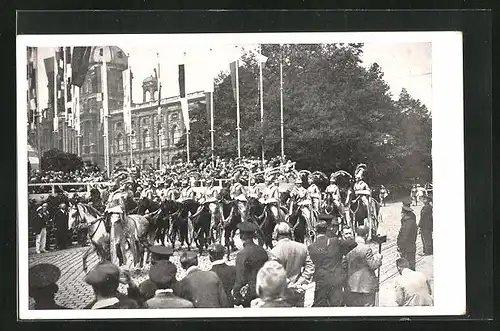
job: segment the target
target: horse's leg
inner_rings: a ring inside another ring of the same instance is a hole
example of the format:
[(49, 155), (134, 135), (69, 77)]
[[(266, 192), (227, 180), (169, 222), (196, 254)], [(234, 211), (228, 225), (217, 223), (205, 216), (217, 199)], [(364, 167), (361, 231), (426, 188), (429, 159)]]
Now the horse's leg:
[(85, 252), (82, 258), (82, 266), (84, 271), (87, 272), (88, 267), (87, 266), (87, 259), (90, 253), (95, 250), (95, 246), (92, 242), (92, 244)]

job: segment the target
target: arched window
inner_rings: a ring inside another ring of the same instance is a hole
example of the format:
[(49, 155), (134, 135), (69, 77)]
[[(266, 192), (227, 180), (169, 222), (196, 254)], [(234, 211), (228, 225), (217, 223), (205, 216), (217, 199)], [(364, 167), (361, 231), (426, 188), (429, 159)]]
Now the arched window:
[(120, 152), (124, 151), (124, 138), (123, 134), (119, 133), (117, 136), (117, 142), (118, 152)]
[(132, 149), (135, 150), (137, 149), (137, 140), (136, 136), (135, 131), (132, 131), (131, 134), (131, 141)]
[(150, 131), (147, 129), (146, 128), (143, 132), (143, 145), (145, 149), (147, 149), (151, 148), (151, 140)]
[(146, 91), (145, 94), (145, 101), (147, 102), (151, 101), (151, 95), (150, 91)]
[(153, 96), (154, 100), (158, 100), (158, 91), (155, 91), (154, 94), (154, 98)]
[(178, 127), (177, 125), (173, 125), (173, 127), (171, 129), (171, 134), (170, 136), (172, 144), (177, 144), (179, 141), (181, 136), (179, 132)]

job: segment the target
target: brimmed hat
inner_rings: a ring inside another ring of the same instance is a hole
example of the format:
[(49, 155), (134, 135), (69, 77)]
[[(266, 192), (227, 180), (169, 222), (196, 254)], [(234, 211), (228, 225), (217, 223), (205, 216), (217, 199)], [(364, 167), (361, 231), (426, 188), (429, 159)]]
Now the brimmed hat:
[(160, 260), (168, 260), (173, 254), (174, 253), (172, 248), (171, 247), (161, 246), (153, 246), (150, 248), (150, 252), (154, 255), (155, 259)]

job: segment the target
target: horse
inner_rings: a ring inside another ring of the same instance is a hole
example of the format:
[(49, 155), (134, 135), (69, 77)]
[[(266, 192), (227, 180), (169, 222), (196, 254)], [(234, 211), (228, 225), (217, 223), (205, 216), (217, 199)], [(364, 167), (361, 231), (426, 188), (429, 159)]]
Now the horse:
[(370, 239), (377, 234), (380, 217), (380, 204), (376, 200), (371, 197), (367, 197), (367, 199), (362, 199), (362, 196), (357, 196), (351, 200), (352, 194), (348, 194), (348, 199), (349, 207), (348, 211), (350, 215), (351, 222), (350, 226), (354, 231), (358, 226), (363, 225), (367, 226), (370, 230), (369, 239)]
[(307, 219), (303, 212), (301, 207), (297, 206), (297, 208), (292, 213), (289, 219), (289, 222), (292, 226), (292, 235), (294, 240), (300, 243), (304, 243), (309, 244), (313, 242), (315, 235), (314, 229), (312, 229), (310, 224), (308, 224)]
[(322, 203), (321, 210), (324, 214), (333, 215), (331, 216), (337, 217), (336, 218), (341, 226), (345, 226), (346, 221), (345, 218), (343, 211), (342, 205), (341, 204), (340, 208), (336, 205), (333, 198), (331, 194), (326, 194), (325, 198), (324, 198)]
[(224, 237), (224, 244), (227, 250), (227, 259), (231, 258), (230, 257), (230, 250), (235, 251), (236, 247), (234, 243), (234, 237), (236, 233), (238, 224), (242, 222), (241, 216), (238, 212), (238, 200), (229, 200), (223, 199), (222, 202), (223, 221)]
[[(154, 237), (156, 230), (155, 218), (156, 214), (154, 213), (142, 216), (137, 214), (127, 215), (120, 215), (116, 213), (112, 213), (107, 215), (110, 226), (110, 237), (111, 243), (110, 247), (111, 255), (111, 262), (113, 262), (117, 259), (118, 253), (121, 249), (121, 253), (125, 258), (126, 246), (126, 242), (128, 244), (133, 256), (135, 267), (139, 262), (141, 267), (143, 267), (145, 249), (148, 248), (154, 244)], [(149, 249), (148, 252), (148, 258), (145, 260), (149, 260)], [(116, 249), (119, 244), (119, 250)]]
[(210, 235), (211, 231), (211, 227), (212, 215), (209, 207), (209, 203), (205, 203), (201, 204), (198, 204), (197, 211), (201, 206), (201, 209), (196, 217), (192, 218), (193, 232), (193, 238), (196, 245), (198, 249), (200, 254), (202, 254), (204, 249), (208, 249), (208, 244), (210, 243), (211, 239)]
[(83, 270), (87, 272), (87, 259), (91, 252), (95, 252), (101, 262), (107, 261), (111, 260), (109, 245), (110, 245), (109, 234), (106, 230), (104, 220), (104, 216), (92, 206), (80, 203), (71, 206), (68, 219), (68, 228), (71, 230), (79, 230), (85, 227), (88, 231), (88, 235), (92, 244), (83, 256), (82, 261)]
[(193, 215), (197, 212), (198, 204), (195, 200), (189, 199), (182, 202), (175, 202), (175, 212), (171, 215), (171, 219), (172, 223), (170, 234), (170, 239), (173, 249), (175, 249), (175, 244), (177, 235), (179, 235), (180, 243), (181, 247), (186, 242), (188, 250), (192, 249), (191, 248), (191, 244), (193, 236), (193, 228), (191, 220), (189, 218), (190, 214)]

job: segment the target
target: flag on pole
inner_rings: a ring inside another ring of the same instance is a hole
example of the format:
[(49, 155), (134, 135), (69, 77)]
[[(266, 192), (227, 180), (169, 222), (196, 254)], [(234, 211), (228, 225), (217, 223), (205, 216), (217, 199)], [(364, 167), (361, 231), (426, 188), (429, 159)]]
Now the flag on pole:
[(237, 83), (236, 78), (236, 70), (237, 66), (239, 66), (238, 60), (237, 60), (230, 63), (230, 71), (232, 87), (233, 91), (233, 95), (235, 100), (237, 99), (236, 87)]
[(183, 119), (186, 130), (189, 131), (190, 129), (189, 111), (188, 106), (188, 100), (185, 98), (181, 98), (180, 100), (182, 112)]
[(72, 56), (71, 60), (72, 78), (72, 83), (80, 88), (82, 86), (85, 80), (85, 77), (88, 71), (89, 67), (89, 63), (91, 52), (92, 47), (74, 47)]
[(126, 132), (131, 134), (131, 106), (130, 83), (130, 72), (131, 74), (130, 67), (122, 72), (123, 78), (124, 103), (123, 106), (123, 114)]
[(185, 65), (183, 64), (179, 64), (178, 69), (179, 75), (178, 73), (179, 89), (179, 94), (180, 98), (185, 98), (186, 94), (185, 77)]
[(54, 116), (53, 121), (53, 130), (54, 132), (58, 132), (58, 117), (56, 116)]
[(74, 121), (75, 129), (77, 133), (77, 135), (80, 135), (81, 130), (80, 125), (80, 112), (79, 93), (80, 89), (77, 85), (73, 86), (74, 90), (73, 106), (75, 110), (74, 115), (75, 120)]

